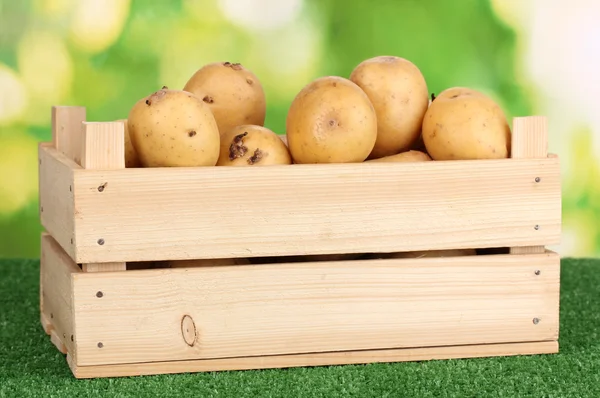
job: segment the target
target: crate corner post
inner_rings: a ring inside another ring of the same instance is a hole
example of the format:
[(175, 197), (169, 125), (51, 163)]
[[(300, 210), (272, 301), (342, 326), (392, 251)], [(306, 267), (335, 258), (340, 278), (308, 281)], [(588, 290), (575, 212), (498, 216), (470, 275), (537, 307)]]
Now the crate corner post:
[[(112, 170), (125, 168), (125, 145), (124, 141), (125, 127), (123, 121), (114, 121), (112, 122), (83, 122), (82, 131), (81, 154), (82, 152), (81, 166), (86, 170)], [(82, 268), (84, 272), (126, 271), (126, 262), (111, 262), (95, 261), (93, 262), (82, 262)], [(101, 195), (105, 189), (110, 189), (110, 182), (108, 176), (105, 181), (99, 182), (97, 193)], [(106, 242), (104, 238), (99, 236), (97, 240), (97, 244), (102, 246), (106, 244), (110, 245), (110, 242)]]
[[(540, 159), (548, 157), (548, 143), (547, 120), (547, 116), (526, 116), (524, 117), (515, 117), (513, 120), (513, 130), (511, 136), (511, 147), (510, 156), (514, 159)], [(542, 245), (540, 246), (528, 246), (510, 247), (510, 254), (540, 254), (546, 252), (546, 247)], [(536, 177), (534, 181), (541, 183), (540, 179)], [(540, 226), (536, 225), (532, 227), (537, 230)]]

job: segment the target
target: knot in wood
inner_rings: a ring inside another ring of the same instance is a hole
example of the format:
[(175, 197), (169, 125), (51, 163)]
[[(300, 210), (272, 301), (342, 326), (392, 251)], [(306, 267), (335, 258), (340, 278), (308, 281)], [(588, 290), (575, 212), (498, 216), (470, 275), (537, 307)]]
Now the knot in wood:
[(185, 315), (182, 319), (181, 326), (182, 337), (188, 346), (193, 347), (196, 341), (196, 329), (195, 324), (193, 320), (189, 315)]

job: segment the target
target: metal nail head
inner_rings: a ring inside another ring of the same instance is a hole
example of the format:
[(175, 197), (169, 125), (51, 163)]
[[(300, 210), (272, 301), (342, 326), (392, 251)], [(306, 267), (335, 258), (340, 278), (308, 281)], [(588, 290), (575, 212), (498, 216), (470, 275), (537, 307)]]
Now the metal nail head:
[(536, 270), (535, 273), (535, 275), (540, 275), (541, 273), (541, 271), (540, 270)]
[(96, 294), (96, 295), (98, 298), (102, 298), (103, 297), (103, 293), (102, 291), (98, 291)]
[(103, 343), (102, 342), (98, 342), (98, 345), (97, 343), (98, 348), (103, 348)]
[(540, 226), (539, 228), (539, 225), (535, 225), (534, 228), (535, 230), (539, 230)]
[(538, 318), (533, 318), (533, 324), (537, 324), (536, 325), (540, 322), (540, 319)]
[(539, 183), (541, 181), (540, 177), (536, 177), (535, 180), (536, 183)]
[(100, 240), (99, 238), (97, 242), (98, 244), (99, 245), (104, 245), (105, 242), (104, 239), (100, 238)]

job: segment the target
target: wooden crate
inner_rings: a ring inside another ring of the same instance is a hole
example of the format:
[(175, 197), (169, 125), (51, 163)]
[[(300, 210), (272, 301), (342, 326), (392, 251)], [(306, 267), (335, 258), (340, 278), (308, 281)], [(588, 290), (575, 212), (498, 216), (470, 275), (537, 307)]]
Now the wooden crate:
[[(75, 377), (81, 378), (209, 371), (553, 353), (558, 353), (560, 256), (544, 247), (559, 243), (561, 228), (561, 192), (559, 158), (547, 153), (546, 118), (534, 116), (513, 119), (512, 158), (499, 160), (270, 166), (266, 167), (124, 168), (123, 124), (116, 122), (86, 122), (85, 107), (53, 107), (53, 140), (39, 145), (40, 217), (45, 230), (41, 240), (41, 321), (52, 341), (65, 355)], [(283, 256), (440, 250), (451, 248), (476, 248), (484, 253), (476, 256), (376, 259), (294, 262)], [(167, 268), (163, 266), (167, 260), (255, 258), (255, 264)]]

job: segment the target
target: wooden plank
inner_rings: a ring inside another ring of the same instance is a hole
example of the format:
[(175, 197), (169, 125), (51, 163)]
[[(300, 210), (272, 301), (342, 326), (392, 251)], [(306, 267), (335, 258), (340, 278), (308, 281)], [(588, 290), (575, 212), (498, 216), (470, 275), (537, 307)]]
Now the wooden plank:
[(334, 352), (286, 355), (233, 358), (227, 358), (132, 364), (81, 366), (76, 365), (71, 357), (67, 356), (68, 363), (75, 377), (80, 379), (89, 378), (120, 377), (198, 372), (262, 369), (336, 365), (401, 362), (509, 356), (522, 355), (556, 354), (559, 349), (557, 340), (537, 342), (475, 345), (372, 350)]
[[(558, 158), (394, 163), (379, 163), (275, 166), (260, 168), (221, 167), (203, 168), (157, 168), (96, 171), (87, 170), (75, 173), (75, 195), (78, 208), (77, 229), (77, 262), (115, 261), (147, 261), (343, 253), (388, 252), (398, 251), (545, 245), (559, 243), (561, 218), (560, 201), (561, 190)], [(96, 188), (101, 184), (108, 184), (101, 194)], [(543, 185), (533, 181), (536, 176), (542, 177)], [(104, 246), (96, 243), (103, 238)]]
[(305, 353), (313, 352), (556, 340), (558, 332), (559, 257), (555, 252), (523, 256), (507, 255), (299, 263), (165, 269), (74, 275), (75, 321), (78, 328), (78, 366), (109, 364)]
[[(513, 119), (513, 128), (511, 146), (511, 157), (515, 159), (536, 159), (548, 157), (548, 145), (547, 118), (543, 116), (530, 116), (526, 117), (518, 117)], [(519, 246), (510, 248), (510, 253), (517, 254), (544, 253), (545, 249), (545, 245), (539, 245), (535, 246)], [(533, 178), (539, 186), (546, 183), (539, 175)], [(536, 204), (532, 203), (532, 206)]]
[(81, 164), (82, 132), (81, 134), (82, 124), (86, 119), (86, 108), (75, 106), (54, 106), (51, 113), (52, 129), (52, 146), (77, 164)]
[(102, 272), (117, 271), (121, 271), (125, 270), (122, 262), (108, 262), (104, 263), (82, 263), (82, 270), (85, 272)]
[(122, 122), (84, 122), (82, 156), (82, 167), (86, 169), (93, 169), (97, 170), (106, 169), (125, 169), (124, 126)]
[(46, 321), (51, 325), (48, 329), (52, 341), (59, 350), (64, 353), (68, 352), (75, 356), (75, 337), (73, 317), (73, 303), (71, 275), (82, 272), (79, 268), (49, 234), (43, 232), (42, 236), (40, 265), (41, 279), (41, 294), (43, 298), (42, 317), (42, 322)]
[(547, 117), (543, 116), (528, 116), (526, 117), (517, 117), (513, 119), (513, 128), (511, 142), (511, 158), (548, 158), (548, 144), (547, 121)]
[[(122, 122), (105, 122), (101, 123), (91, 122), (84, 122), (83, 127), (82, 167), (87, 170), (101, 170), (124, 169), (125, 165), (124, 132), (124, 126)], [(117, 262), (108, 260), (104, 258), (99, 258), (92, 262), (82, 261), (82, 270), (85, 272), (95, 272), (126, 271), (126, 261)], [(102, 197), (107, 183), (99, 183), (94, 191)], [(101, 245), (102, 241), (97, 240), (96, 244)], [(112, 204), (118, 207), (118, 202)]]
[(71, 257), (75, 258), (75, 217), (73, 179), (73, 170), (80, 168), (75, 162), (67, 157), (48, 143), (40, 143), (38, 147), (39, 163), (39, 192), (40, 218), (41, 224), (57, 241), (60, 245)]

